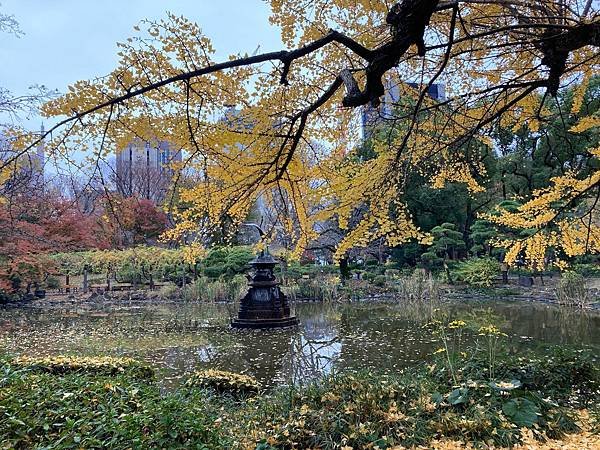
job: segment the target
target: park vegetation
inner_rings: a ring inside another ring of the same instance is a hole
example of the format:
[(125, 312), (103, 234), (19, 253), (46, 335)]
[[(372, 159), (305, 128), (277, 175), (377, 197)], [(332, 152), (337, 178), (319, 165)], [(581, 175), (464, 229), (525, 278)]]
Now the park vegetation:
[[(176, 448), (251, 448), (264, 449), (287, 448), (387, 448), (440, 445), (439, 441), (503, 447), (525, 443), (531, 445), (580, 433), (583, 446), (598, 444), (597, 436), (588, 433), (600, 426), (599, 394), (600, 378), (597, 362), (589, 353), (554, 349), (544, 356), (499, 354), (494, 357), (495, 369), (490, 373), (488, 352), (465, 348), (469, 355), (451, 354), (450, 359), (463, 361), (455, 375), (451, 374), (445, 354), (426, 364), (391, 375), (382, 375), (372, 371), (327, 376), (318, 382), (268, 391), (261, 390), (251, 377), (214, 370), (192, 374), (188, 381), (173, 391), (163, 394), (151, 376), (140, 377), (140, 368), (127, 360), (119, 367), (119, 361), (61, 360), (12, 360), (3, 356), (1, 361), (0, 398), (4, 420), (0, 422), (0, 440), (12, 448), (50, 447), (55, 448), (120, 448), (124, 446)], [(589, 408), (589, 415), (579, 412)]]
[[(269, 249), (282, 261), (276, 273), (291, 300), (349, 301), (389, 297), (403, 302), (429, 321), (422, 329), (439, 346), (428, 359), (391, 374), (379, 374), (376, 367), (353, 373), (331, 373), (314, 382), (266, 390), (248, 375), (212, 370), (194, 372), (179, 386), (166, 392), (150, 366), (131, 358), (0, 355), (0, 446), (8, 448), (344, 448), (450, 447), (459, 443), (483, 446), (535, 445), (575, 434), (580, 445), (600, 446), (600, 375), (597, 355), (584, 349), (554, 348), (515, 354), (498, 325), (446, 318), (442, 301), (445, 290), (465, 285), (487, 293), (512, 273), (527, 277), (561, 272), (555, 291), (558, 303), (582, 308), (598, 301), (585, 287), (586, 277), (600, 275), (600, 10), (593, 0), (400, 0), (270, 0), (270, 23), (280, 28), (284, 50), (266, 53), (236, 54), (219, 62), (211, 41), (198, 24), (177, 15), (142, 21), (119, 47), (117, 66), (106, 76), (74, 82), (62, 95), (40, 88), (38, 94), (22, 101), (0, 87), (0, 110), (13, 114), (37, 109), (56, 125), (36, 135), (13, 123), (0, 123), (2, 134), (0, 166), (0, 301), (30, 300), (53, 288), (73, 296), (75, 279), (99, 301), (109, 298), (115, 287), (144, 288), (143, 299), (198, 301), (236, 301), (246, 292), (248, 264), (257, 252)], [(165, 142), (182, 153), (182, 160), (167, 164), (170, 181), (158, 199), (145, 192), (120, 193), (102, 163), (134, 141), (153, 147)], [(34, 156), (43, 144), (46, 154), (82, 175), (48, 184)], [(17, 21), (0, 13), (0, 31), (20, 34)], [(475, 346), (463, 345), (469, 335)]]
[[(189, 254), (234, 241), (241, 225), (251, 217), (258, 202), (268, 209), (271, 220), (260, 245), (279, 240), (296, 259), (320, 245), (344, 266), (355, 251), (371, 247), (404, 253), (406, 259), (436, 266), (468, 255), (495, 256), (512, 267), (523, 265), (541, 272), (550, 264), (561, 269), (600, 250), (598, 223), (599, 162), (598, 137), (598, 12), (594, 2), (587, 0), (524, 3), (519, 1), (455, 2), (405, 0), (392, 5), (385, 2), (318, 1), (305, 9), (300, 1), (271, 1), (271, 23), (280, 27), (285, 50), (251, 56), (235, 55), (223, 62), (215, 61), (212, 43), (197, 24), (175, 15), (135, 26), (135, 35), (119, 45), (119, 65), (106, 77), (74, 83), (66, 94), (51, 99), (42, 106), (42, 113), (61, 120), (41, 137), (10, 126), (4, 128), (13, 152), (0, 166), (3, 187), (0, 220), (9, 221), (9, 243), (40, 230), (30, 225), (39, 223), (11, 210), (23, 204), (13, 182), (24, 159), (46, 138), (48, 154), (68, 159), (74, 148), (88, 148), (88, 161), (96, 161), (138, 139), (146, 142), (165, 141), (187, 152), (183, 162), (172, 165), (173, 185), (162, 207), (167, 216), (140, 210), (139, 221), (128, 219), (127, 199), (112, 199), (110, 186), (98, 179), (98, 167), (91, 167), (103, 203), (101, 217), (120, 231), (108, 242), (117, 247), (144, 243), (161, 233), (163, 242), (187, 246)], [(3, 287), (29, 267), (31, 255), (49, 251), (47, 247), (14, 249), (2, 247)], [(379, 111), (380, 120), (365, 127), (358, 118)], [(441, 82), (445, 88), (444, 97), (432, 98), (428, 90)], [(398, 93), (390, 99), (383, 96), (387, 89)]]

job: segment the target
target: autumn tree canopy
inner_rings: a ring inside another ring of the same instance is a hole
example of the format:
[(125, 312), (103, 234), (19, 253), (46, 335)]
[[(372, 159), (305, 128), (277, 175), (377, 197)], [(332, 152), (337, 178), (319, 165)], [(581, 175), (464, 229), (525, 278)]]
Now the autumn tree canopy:
[[(211, 42), (198, 25), (174, 14), (158, 22), (143, 21), (135, 36), (120, 44), (120, 64), (106, 77), (74, 83), (67, 94), (46, 104), (43, 110), (47, 116), (66, 116), (53, 130), (51, 147), (55, 153), (69, 155), (73, 148), (90, 147), (89, 164), (138, 137), (146, 140), (161, 139), (188, 150), (182, 165), (174, 169), (191, 168), (202, 174), (197, 184), (178, 188), (179, 204), (172, 205), (178, 224), (166, 237), (201, 240), (215, 231), (224, 218), (239, 225), (259, 198), (280, 212), (280, 224), (292, 237), (299, 252), (316, 236), (315, 223), (334, 219), (346, 233), (336, 249), (339, 257), (349, 249), (383, 237), (391, 247), (412, 240), (429, 243), (432, 237), (415, 226), (404, 200), (408, 182), (414, 174), (430, 174), (426, 181), (436, 188), (449, 183), (464, 183), (472, 194), (482, 190), (485, 167), (480, 156), (498, 147), (497, 127), (517, 131), (525, 127), (544, 141), (543, 129), (550, 123), (562, 122), (566, 138), (584, 133), (590, 145), (575, 165), (562, 167), (561, 173), (523, 199), (517, 212), (502, 211), (484, 218), (500, 226), (531, 231), (519, 239), (496, 243), (507, 248), (506, 259), (510, 264), (523, 254), (531, 266), (542, 267), (550, 249), (559, 263), (579, 254), (600, 251), (598, 212), (600, 181), (598, 136), (600, 123), (598, 113), (587, 114), (587, 83), (598, 70), (600, 59), (600, 10), (597, 0), (468, 0), (464, 1), (404, 0), (397, 3), (381, 0), (271, 0), (271, 23), (279, 27), (287, 50), (249, 56), (233, 55), (226, 61), (215, 61)], [(373, 159), (352, 158), (359, 139), (359, 108), (379, 106), (389, 83), (399, 86), (400, 96), (384, 119), (395, 132), (375, 144)], [(569, 111), (556, 107), (564, 89), (579, 82)], [(426, 95), (430, 85), (444, 82), (447, 97), (439, 102)], [(35, 145), (35, 138), (22, 138), (19, 143), (23, 152)], [(360, 206), (361, 220), (349, 220)]]

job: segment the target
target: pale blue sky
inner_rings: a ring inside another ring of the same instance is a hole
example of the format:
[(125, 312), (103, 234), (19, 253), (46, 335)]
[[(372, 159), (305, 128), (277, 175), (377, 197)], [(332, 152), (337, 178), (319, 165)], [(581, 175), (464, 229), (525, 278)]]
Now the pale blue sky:
[[(269, 6), (261, 0), (1, 0), (0, 12), (14, 15), (25, 34), (19, 38), (5, 34), (0, 35), (0, 85), (11, 90), (15, 94), (24, 94), (32, 84), (42, 84), (50, 88), (65, 91), (67, 86), (75, 81), (104, 75), (111, 71), (116, 64), (117, 42), (122, 41), (133, 34), (133, 26), (143, 19), (158, 19), (165, 16), (166, 11), (185, 16), (198, 23), (206, 34), (210, 37), (220, 58), (226, 58), (228, 54), (240, 52), (252, 53), (260, 43), (263, 52), (282, 48), (278, 29), (268, 23)], [(25, 122), (31, 127), (39, 127), (40, 118), (33, 118)]]

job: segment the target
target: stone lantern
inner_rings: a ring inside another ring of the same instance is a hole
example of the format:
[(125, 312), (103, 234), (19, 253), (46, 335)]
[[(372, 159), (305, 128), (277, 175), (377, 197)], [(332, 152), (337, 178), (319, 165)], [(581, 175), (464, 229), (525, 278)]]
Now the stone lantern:
[(278, 263), (268, 252), (263, 250), (250, 264), (255, 271), (249, 281), (249, 291), (241, 300), (238, 317), (231, 322), (232, 328), (250, 328), (257, 329), (290, 327), (298, 325), (297, 317), (290, 315), (290, 308), (287, 298), (281, 289), (272, 270)]

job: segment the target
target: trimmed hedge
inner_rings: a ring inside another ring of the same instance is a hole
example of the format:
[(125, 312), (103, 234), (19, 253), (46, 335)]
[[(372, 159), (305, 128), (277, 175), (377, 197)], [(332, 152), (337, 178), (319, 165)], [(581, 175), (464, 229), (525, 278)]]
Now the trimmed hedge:
[(253, 394), (257, 393), (259, 389), (259, 385), (256, 379), (251, 376), (224, 371), (209, 369), (210, 370), (197, 371), (192, 374), (186, 382), (186, 386), (195, 387), (210, 388), (220, 393), (243, 394)]
[(45, 372), (57, 375), (62, 375), (70, 373), (80, 373), (108, 375), (114, 375), (123, 374), (131, 377), (150, 380), (154, 378), (154, 370), (148, 366), (133, 359), (129, 358), (101, 357), (50, 356), (42, 358), (26, 357), (23, 356), (12, 359), (10, 363), (14, 368), (40, 372)]

